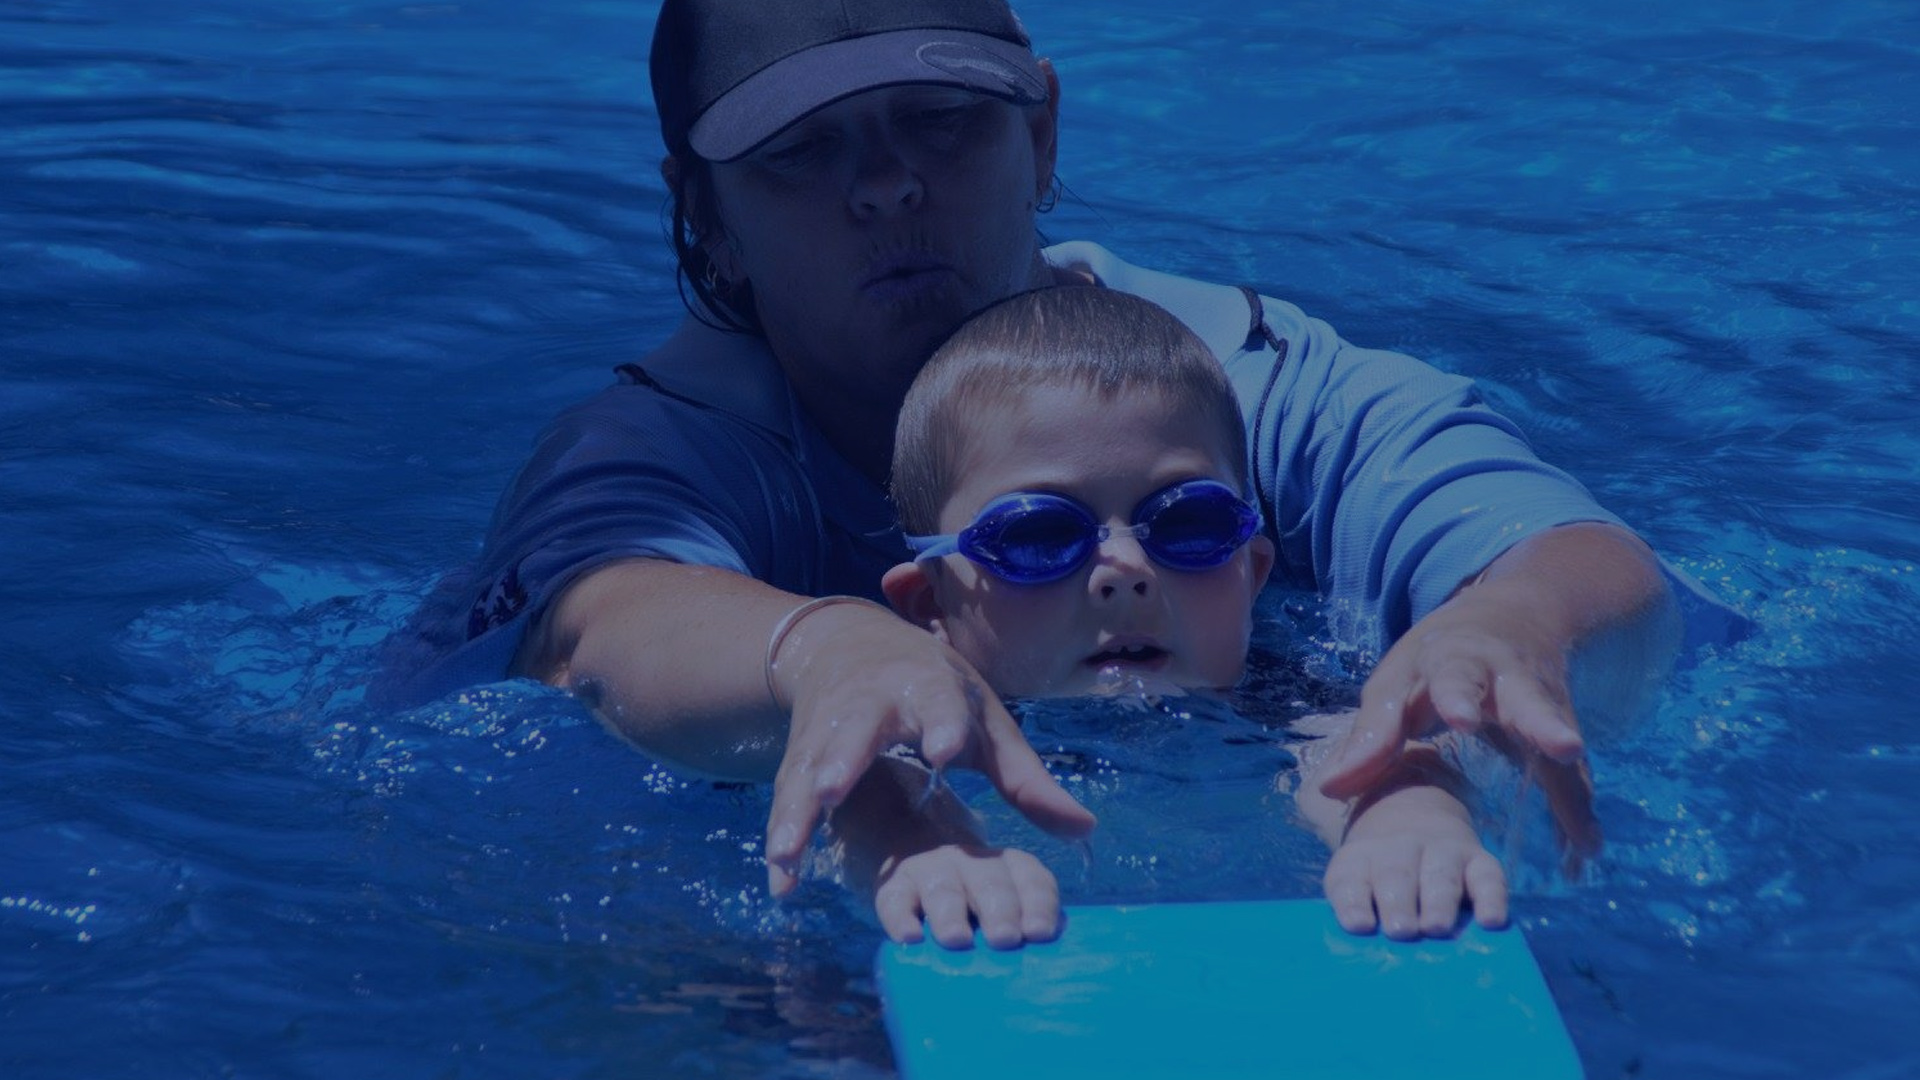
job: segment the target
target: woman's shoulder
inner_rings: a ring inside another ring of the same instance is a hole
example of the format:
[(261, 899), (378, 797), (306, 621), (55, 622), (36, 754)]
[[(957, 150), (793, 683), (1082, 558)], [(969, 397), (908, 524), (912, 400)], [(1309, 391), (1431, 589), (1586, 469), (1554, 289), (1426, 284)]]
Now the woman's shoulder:
[(1217, 283), (1134, 265), (1093, 242), (1071, 241), (1050, 246), (1043, 252), (1051, 265), (1091, 276), (1098, 284), (1148, 299), (1171, 312), (1198, 335), (1225, 364), (1242, 355), (1277, 349), (1276, 340), (1284, 340), (1295, 364), (1313, 357), (1326, 357), (1343, 345), (1333, 327), (1306, 314), (1295, 304), (1268, 294), (1253, 283)]
[(615, 367), (616, 382), (563, 412), (555, 426), (626, 425), (655, 422), (678, 415), (694, 414), (723, 426), (744, 425), (786, 442), (792, 439), (791, 399), (785, 380), (761, 338), (724, 331), (687, 316), (669, 339), (638, 360)]

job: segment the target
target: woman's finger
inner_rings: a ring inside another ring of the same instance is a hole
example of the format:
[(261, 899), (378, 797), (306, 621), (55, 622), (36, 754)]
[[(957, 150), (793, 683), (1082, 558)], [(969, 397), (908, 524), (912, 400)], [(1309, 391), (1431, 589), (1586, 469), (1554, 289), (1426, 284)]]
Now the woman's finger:
[(1542, 790), (1562, 844), (1563, 870), (1568, 878), (1577, 877), (1585, 862), (1599, 853), (1603, 843), (1602, 831), (1593, 807), (1594, 788), (1590, 771), (1584, 759), (1566, 763), (1538, 760), (1532, 767), (1532, 774)]
[(997, 699), (991, 698), (981, 702), (984, 710), (981, 737), (985, 745), (978, 748), (979, 767), (1009, 804), (1040, 828), (1056, 836), (1078, 839), (1091, 834), (1098, 820), (1049, 773), (1016, 724)]
[(1533, 672), (1508, 670), (1496, 673), (1492, 684), (1495, 721), (1531, 750), (1553, 761), (1570, 763), (1584, 752), (1584, 744), (1563, 687), (1557, 691), (1550, 688)]
[(1411, 670), (1390, 654), (1363, 686), (1361, 706), (1352, 715), (1351, 725), (1325, 766), (1320, 781), (1320, 790), (1335, 800), (1357, 797), (1371, 788), (1398, 757), (1408, 738), (1417, 733), (1417, 725), (1410, 720), (1411, 711), (1425, 706), (1426, 698)]
[(766, 833), (765, 860), (767, 865), (769, 893), (776, 897), (786, 896), (797, 885), (800, 862), (823, 812), (813, 781), (810, 754), (790, 742), (786, 756), (776, 777)]
[(1453, 730), (1469, 733), (1477, 732), (1487, 720), (1492, 686), (1492, 677), (1486, 665), (1475, 658), (1459, 657), (1430, 674), (1429, 700), (1440, 721)]

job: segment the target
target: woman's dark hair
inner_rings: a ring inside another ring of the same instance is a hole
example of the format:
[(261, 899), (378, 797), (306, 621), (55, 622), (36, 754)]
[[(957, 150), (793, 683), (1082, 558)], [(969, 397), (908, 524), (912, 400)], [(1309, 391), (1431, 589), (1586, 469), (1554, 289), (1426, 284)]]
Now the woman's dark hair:
[(751, 284), (743, 281), (717, 290), (709, 282), (710, 263), (704, 243), (721, 232), (711, 164), (691, 153), (675, 156), (676, 168), (669, 170), (667, 237), (676, 259), (676, 283), (684, 305), (699, 320), (721, 330), (764, 336), (752, 296)]

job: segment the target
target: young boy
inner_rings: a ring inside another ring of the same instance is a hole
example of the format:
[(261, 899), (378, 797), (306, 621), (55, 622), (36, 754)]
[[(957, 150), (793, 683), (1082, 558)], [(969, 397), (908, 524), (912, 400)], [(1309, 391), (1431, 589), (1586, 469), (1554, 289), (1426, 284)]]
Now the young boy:
[[(887, 572), (882, 589), (897, 612), (946, 641), (1003, 696), (1075, 696), (1114, 687), (1172, 690), (1230, 687), (1243, 673), (1255, 601), (1276, 554), (1247, 493), (1245, 428), (1230, 386), (1210, 350), (1179, 321), (1149, 301), (1099, 287), (1056, 287), (1019, 295), (975, 315), (938, 350), (910, 390), (897, 428), (891, 492), (917, 558)], [(964, 947), (975, 924), (996, 948), (1052, 938), (1058, 931), (1059, 895), (1051, 874), (1033, 856), (987, 844), (965, 806), (910, 761), (888, 758), (865, 778), (832, 816), (854, 884), (872, 888), (881, 925), (898, 941), (918, 940), (923, 919), (942, 945)], [(1478, 841), (1465, 807), (1450, 789), (1459, 781), (1431, 749), (1415, 747), (1385, 781), (1349, 805), (1319, 794), (1314, 755), (1305, 757), (1297, 797), (1302, 813), (1334, 850), (1324, 885), (1344, 927), (1400, 937), (1449, 933), (1467, 898), (1485, 926), (1505, 923), (1506, 883), (1499, 865)]]

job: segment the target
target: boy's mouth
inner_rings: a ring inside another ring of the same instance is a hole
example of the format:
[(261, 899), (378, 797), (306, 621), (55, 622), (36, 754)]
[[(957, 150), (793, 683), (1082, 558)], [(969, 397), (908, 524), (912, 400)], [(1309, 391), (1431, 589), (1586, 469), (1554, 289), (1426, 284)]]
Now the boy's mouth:
[(1161, 667), (1171, 654), (1165, 649), (1151, 642), (1114, 643), (1087, 658), (1085, 662), (1088, 666), (1098, 669), (1113, 666), (1153, 669)]

